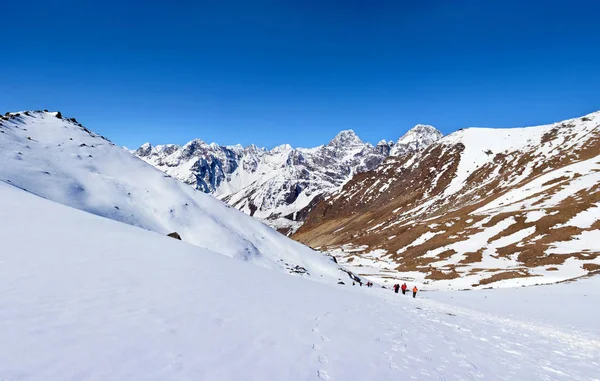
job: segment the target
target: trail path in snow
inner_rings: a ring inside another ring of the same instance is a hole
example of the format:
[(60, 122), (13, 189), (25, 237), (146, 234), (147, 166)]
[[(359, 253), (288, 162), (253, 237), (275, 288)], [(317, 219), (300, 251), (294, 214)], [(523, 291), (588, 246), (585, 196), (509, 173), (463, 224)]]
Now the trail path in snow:
[[(352, 379), (352, 366), (344, 366), (344, 357), (353, 358), (362, 363), (360, 367), (372, 368), (374, 374), (385, 375), (386, 379), (402, 378), (416, 380), (476, 380), (483, 379), (506, 380), (600, 380), (600, 338), (569, 331), (556, 327), (511, 319), (445, 304), (422, 297), (415, 298), (383, 292), (380, 296), (385, 302), (380, 304), (366, 304), (346, 309), (341, 317), (330, 314), (331, 320), (317, 318), (318, 323), (316, 331), (321, 338), (326, 337), (327, 344), (315, 344), (321, 363), (316, 375), (321, 379), (330, 380), (343, 380)], [(335, 326), (339, 324), (353, 325), (358, 321), (365, 325), (360, 328), (344, 327), (358, 334), (352, 338), (345, 337), (344, 331)], [(336, 348), (334, 353), (328, 353), (328, 347)], [(358, 315), (367, 318), (359, 320)]]

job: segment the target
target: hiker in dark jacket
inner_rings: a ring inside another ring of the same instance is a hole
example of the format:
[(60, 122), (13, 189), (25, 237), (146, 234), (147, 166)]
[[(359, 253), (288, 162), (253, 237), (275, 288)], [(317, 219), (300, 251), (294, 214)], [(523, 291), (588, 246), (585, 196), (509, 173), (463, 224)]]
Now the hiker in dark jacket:
[(394, 287), (395, 293), (398, 293), (400, 286), (397, 284), (395, 284)]

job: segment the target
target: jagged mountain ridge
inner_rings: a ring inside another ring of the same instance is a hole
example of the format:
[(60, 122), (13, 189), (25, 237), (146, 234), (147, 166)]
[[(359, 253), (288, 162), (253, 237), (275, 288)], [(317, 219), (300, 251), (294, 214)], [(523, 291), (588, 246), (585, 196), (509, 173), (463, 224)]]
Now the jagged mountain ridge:
[(415, 279), (430, 283), (432, 287), (461, 288), (501, 286), (507, 278), (522, 278), (522, 284), (549, 283), (600, 271), (600, 111), (583, 117), (543, 126), (504, 129), (472, 128), (460, 130), (447, 136), (417, 154), (390, 158), (375, 170), (357, 175), (339, 191), (317, 205), (305, 223), (293, 237), (302, 242), (337, 253), (339, 261), (363, 273), (376, 273), (384, 283), (387, 279)]
[(288, 143), (269, 150), (255, 146), (220, 146), (214, 143), (209, 144), (197, 138), (181, 147), (173, 144), (153, 146), (147, 143), (135, 151), (136, 155), (164, 172), (204, 192), (212, 194), (238, 209), (262, 220), (271, 226), (285, 233), (292, 233), (299, 227), (310, 210), (323, 196), (336, 190), (356, 174), (374, 169), (385, 159), (391, 155), (400, 156), (423, 149), (443, 135), (431, 126), (418, 125), (394, 143), (383, 140), (374, 146), (364, 142), (351, 130), (342, 131), (327, 144), (312, 148), (293, 148)]

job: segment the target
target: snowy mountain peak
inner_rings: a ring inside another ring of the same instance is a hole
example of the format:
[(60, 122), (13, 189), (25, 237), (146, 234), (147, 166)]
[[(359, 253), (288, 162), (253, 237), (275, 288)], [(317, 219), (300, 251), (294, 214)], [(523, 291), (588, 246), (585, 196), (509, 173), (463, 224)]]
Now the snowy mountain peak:
[(293, 150), (292, 146), (289, 144), (283, 144), (273, 148), (270, 152), (273, 153), (281, 153)]
[(268, 152), (266, 148), (257, 146), (258, 145), (252, 144), (245, 148), (245, 151), (255, 153), (263, 153)]
[(397, 144), (405, 143), (416, 140), (432, 140), (436, 141), (443, 137), (443, 134), (437, 129), (430, 125), (418, 124), (412, 128), (404, 135), (397, 141)]
[(148, 142), (147, 142), (142, 145), (135, 151), (135, 155), (141, 157), (146, 157), (150, 155), (152, 151), (152, 145)]
[(335, 138), (330, 141), (329, 146), (344, 147), (350, 147), (364, 144), (360, 138), (356, 134), (352, 129), (344, 130), (338, 133)]
[(211, 149), (211, 146), (204, 141), (199, 139), (194, 139), (183, 146), (181, 154), (182, 157), (201, 157), (206, 151)]
[(420, 151), (432, 144), (436, 142), (443, 137), (443, 134), (433, 126), (421, 124), (418, 124), (399, 139), (392, 149), (390, 155), (393, 156), (398, 156), (413, 152)]
[(442, 135), (440, 131), (434, 127), (430, 125), (421, 124), (417, 124), (406, 133), (408, 133), (413, 132), (411, 133), (424, 134), (437, 134)]
[(184, 145), (183, 148), (185, 149), (189, 147), (196, 147), (209, 146), (206, 142), (200, 139), (194, 139)]
[(225, 146), (224, 148), (234, 153), (239, 156), (243, 154), (244, 150), (244, 147), (240, 144), (235, 144), (237, 145), (233, 145)]

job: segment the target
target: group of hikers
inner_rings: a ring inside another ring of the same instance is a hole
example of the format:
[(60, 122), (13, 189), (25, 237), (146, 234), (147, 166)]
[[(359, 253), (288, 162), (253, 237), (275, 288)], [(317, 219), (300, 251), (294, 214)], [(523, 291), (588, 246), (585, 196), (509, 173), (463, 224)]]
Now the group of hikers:
[[(402, 294), (405, 295), (408, 287), (406, 283), (403, 283), (401, 286), (398, 284), (393, 285), (395, 293), (398, 293), (400, 288), (402, 290)], [(418, 289), (416, 285), (415, 285), (412, 290), (413, 294), (413, 298), (415, 298), (418, 291)]]
[[(402, 285), (396, 284), (393, 287), (395, 293), (398, 293), (400, 289), (402, 290), (402, 294), (405, 295), (408, 288), (407, 284), (403, 283)], [(413, 294), (413, 298), (416, 298), (416, 293), (417, 295), (418, 289), (416, 285), (415, 285), (412, 290)], [(369, 281), (366, 284), (367, 287), (372, 287), (373, 283)], [(359, 279), (358, 282), (361, 287), (363, 284), (362, 280)], [(355, 282), (353, 281), (352, 285), (355, 285)]]

